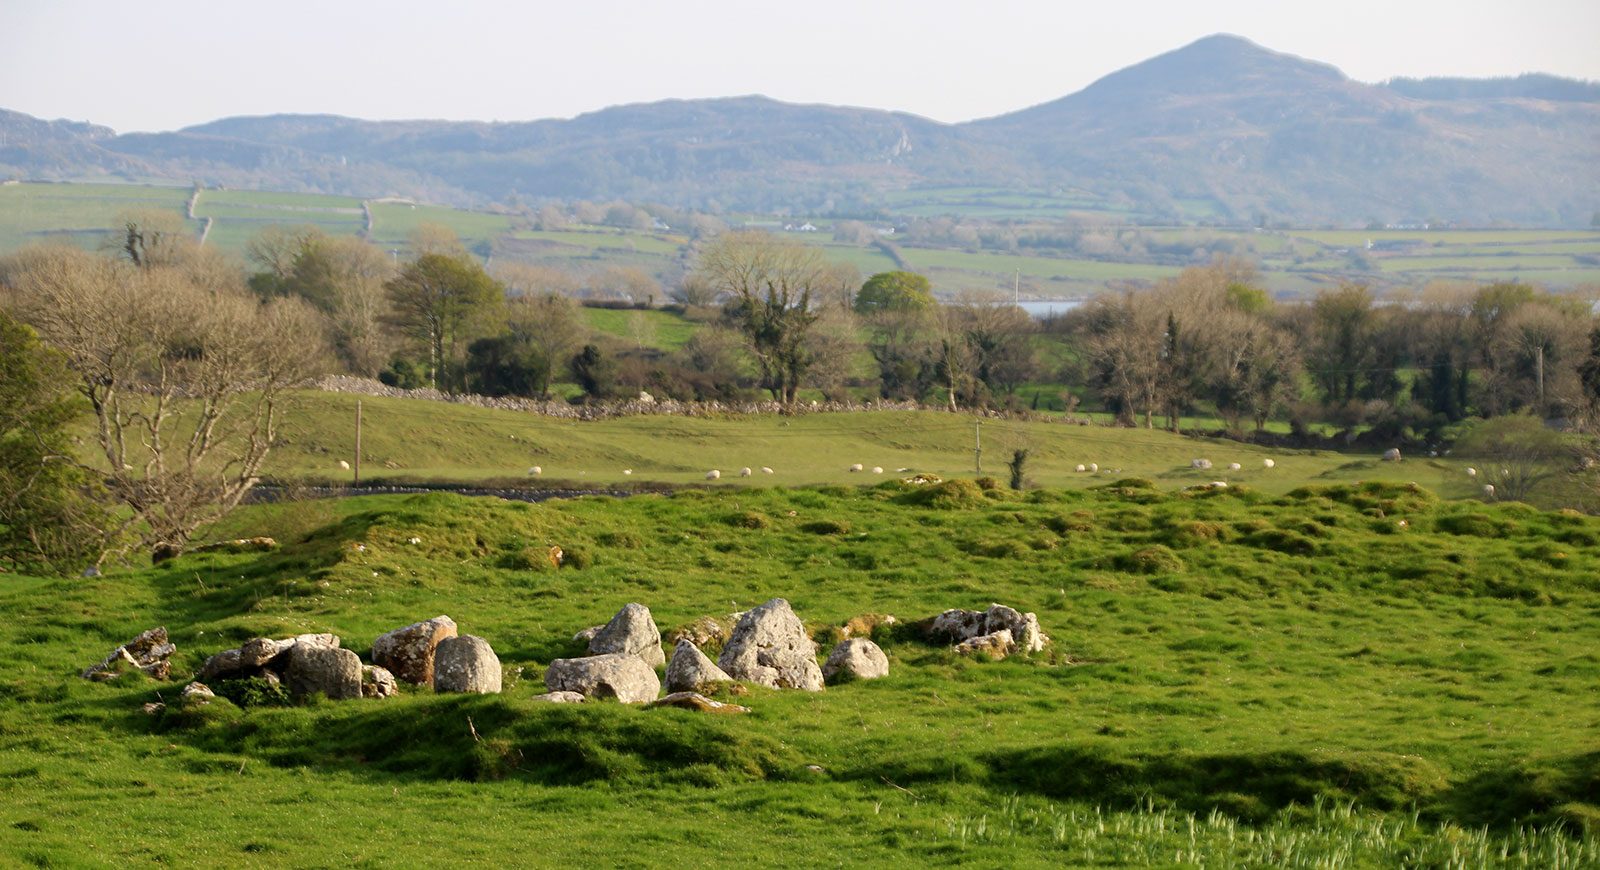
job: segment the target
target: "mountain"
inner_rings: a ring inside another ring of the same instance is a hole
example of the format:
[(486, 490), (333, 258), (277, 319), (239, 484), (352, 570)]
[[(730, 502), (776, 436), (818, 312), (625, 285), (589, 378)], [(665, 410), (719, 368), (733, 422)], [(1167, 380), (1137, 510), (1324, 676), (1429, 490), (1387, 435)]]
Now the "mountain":
[(1377, 86), (1354, 81), (1327, 64), (1271, 51), (1236, 36), (1216, 35), (1108, 75), (1073, 95), (1006, 115), (951, 126), (900, 112), (784, 103), (757, 96), (616, 106), (565, 120), (519, 122), (371, 121), (320, 114), (228, 118), (169, 133), (115, 135), (107, 129), (0, 112), (0, 173), (56, 179), (112, 175), (361, 195), (409, 195), (458, 204), (556, 199), (655, 200), (681, 206), (856, 214), (880, 208), (886, 192), (908, 188), (970, 185), (1024, 192), (1066, 188), (1155, 221), (1179, 218), (1186, 203), (1203, 202), (1221, 220), (1345, 223), (1437, 216), (1468, 223), (1586, 225), (1600, 203), (1600, 106), (1594, 84), (1537, 75), (1512, 80), (1398, 79)]

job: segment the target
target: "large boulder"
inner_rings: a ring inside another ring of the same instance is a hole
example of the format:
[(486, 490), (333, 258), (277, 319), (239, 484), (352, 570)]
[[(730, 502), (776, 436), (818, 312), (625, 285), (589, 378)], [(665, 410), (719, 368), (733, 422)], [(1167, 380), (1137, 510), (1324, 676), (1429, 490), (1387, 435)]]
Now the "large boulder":
[(329, 633), (308, 633), (289, 638), (275, 640), (262, 637), (252, 638), (237, 648), (220, 652), (207, 659), (199, 676), (199, 680), (259, 677), (273, 677), (287, 668), (291, 651), (299, 644), (332, 648), (339, 648), (341, 644), (339, 637)]
[(665, 688), (669, 692), (694, 691), (705, 682), (726, 681), (733, 679), (691, 642), (685, 639), (679, 641), (666, 670)]
[(815, 659), (816, 649), (786, 599), (775, 598), (745, 613), (735, 627), (718, 660), (718, 666), (735, 680), (742, 680), (773, 688), (790, 688), (821, 692), (824, 684), (821, 671)]
[(888, 659), (884, 652), (873, 641), (863, 638), (854, 638), (840, 641), (830, 653), (821, 670), (824, 680), (831, 683), (841, 674), (847, 674), (857, 679), (873, 679), (888, 676)]
[(456, 625), (450, 617), (442, 615), (431, 619), (406, 626), (383, 634), (374, 641), (372, 656), (373, 663), (388, 669), (396, 678), (414, 684), (432, 686), (434, 678), (434, 662), (435, 650), (440, 640), (457, 635)]
[(955, 609), (947, 610), (921, 624), (926, 634), (958, 643), (977, 637), (1004, 630), (1009, 631), (1016, 649), (1029, 653), (1041, 650), (1049, 639), (1040, 630), (1036, 614), (1031, 612), (1023, 613), (1005, 605), (993, 604), (986, 611)]
[(436, 647), (434, 662), (434, 689), (439, 692), (476, 693), (499, 693), (502, 688), (502, 671), (500, 661), (487, 641), (472, 635), (461, 635), (442, 639)]
[(156, 679), (164, 680), (169, 678), (171, 667), (168, 659), (176, 650), (175, 644), (169, 643), (165, 627), (158, 627), (146, 631), (112, 650), (100, 663), (85, 670), (82, 674), (83, 678), (98, 681), (110, 680), (133, 670), (139, 670)]
[(320, 693), (331, 699), (354, 699), (362, 697), (362, 663), (354, 651), (313, 644), (296, 644), (291, 651), (284, 681), (293, 696), (298, 697)]
[(618, 653), (637, 655), (651, 668), (666, 664), (666, 659), (661, 646), (661, 636), (648, 608), (638, 603), (628, 603), (614, 617), (591, 638), (588, 645), (588, 651), (595, 655)]
[(612, 653), (582, 658), (553, 660), (545, 671), (545, 685), (550, 692), (576, 692), (590, 698), (614, 698), (624, 703), (637, 703), (654, 701), (660, 692), (660, 682), (654, 670), (635, 654)]

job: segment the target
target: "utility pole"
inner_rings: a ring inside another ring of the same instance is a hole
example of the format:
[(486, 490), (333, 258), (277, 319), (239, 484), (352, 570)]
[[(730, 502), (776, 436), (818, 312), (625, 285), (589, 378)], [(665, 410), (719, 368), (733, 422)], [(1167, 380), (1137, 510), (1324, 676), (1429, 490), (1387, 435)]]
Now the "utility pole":
[(981, 474), (981, 420), (975, 420), (975, 459), (976, 473)]
[(1014, 277), (1014, 306), (1020, 307), (1019, 299), (1020, 299), (1019, 291), (1020, 287), (1020, 266), (1016, 270)]
[(358, 488), (360, 479), (361, 446), (362, 412), (362, 401), (358, 399), (357, 406), (355, 437), (354, 476), (353, 486)]

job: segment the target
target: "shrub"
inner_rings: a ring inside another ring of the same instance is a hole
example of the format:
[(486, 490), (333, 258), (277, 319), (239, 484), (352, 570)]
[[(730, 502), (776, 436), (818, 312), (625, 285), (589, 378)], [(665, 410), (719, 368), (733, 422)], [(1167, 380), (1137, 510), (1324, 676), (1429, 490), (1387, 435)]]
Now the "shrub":
[(973, 481), (979, 489), (986, 491), (993, 491), (999, 489), (999, 481), (995, 478), (991, 476), (980, 476)]
[(247, 678), (216, 681), (208, 685), (219, 698), (224, 698), (243, 709), (260, 706), (288, 706), (293, 702), (286, 689), (279, 683), (258, 677)]

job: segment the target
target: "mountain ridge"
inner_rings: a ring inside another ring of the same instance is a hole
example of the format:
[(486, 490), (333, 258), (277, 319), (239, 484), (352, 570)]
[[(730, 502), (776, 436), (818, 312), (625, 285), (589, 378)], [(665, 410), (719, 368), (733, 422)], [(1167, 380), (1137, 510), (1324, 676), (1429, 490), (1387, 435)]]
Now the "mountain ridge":
[(328, 114), (227, 117), (169, 132), (117, 134), (105, 128), (0, 112), (0, 172), (65, 180), (72, 176), (125, 175), (358, 195), (420, 195), (460, 205), (557, 199), (657, 200), (678, 206), (826, 212), (880, 210), (886, 193), (911, 187), (973, 185), (1012, 190), (1071, 188), (1153, 219), (1184, 219), (1178, 202), (1204, 200), (1227, 222), (1272, 220), (1345, 223), (1435, 215), (1459, 221), (1584, 225), (1600, 204), (1600, 102), (1535, 96), (1587, 94), (1586, 83), (1546, 76), (1510, 86), (1482, 80), (1423, 79), (1365, 85), (1326, 63), (1268, 50), (1242, 37), (1219, 33), (1111, 73), (1066, 97), (992, 117), (950, 125), (908, 113), (821, 104), (793, 104), (761, 96), (666, 100), (606, 107), (565, 119), (496, 122), (411, 120), (373, 121)]

